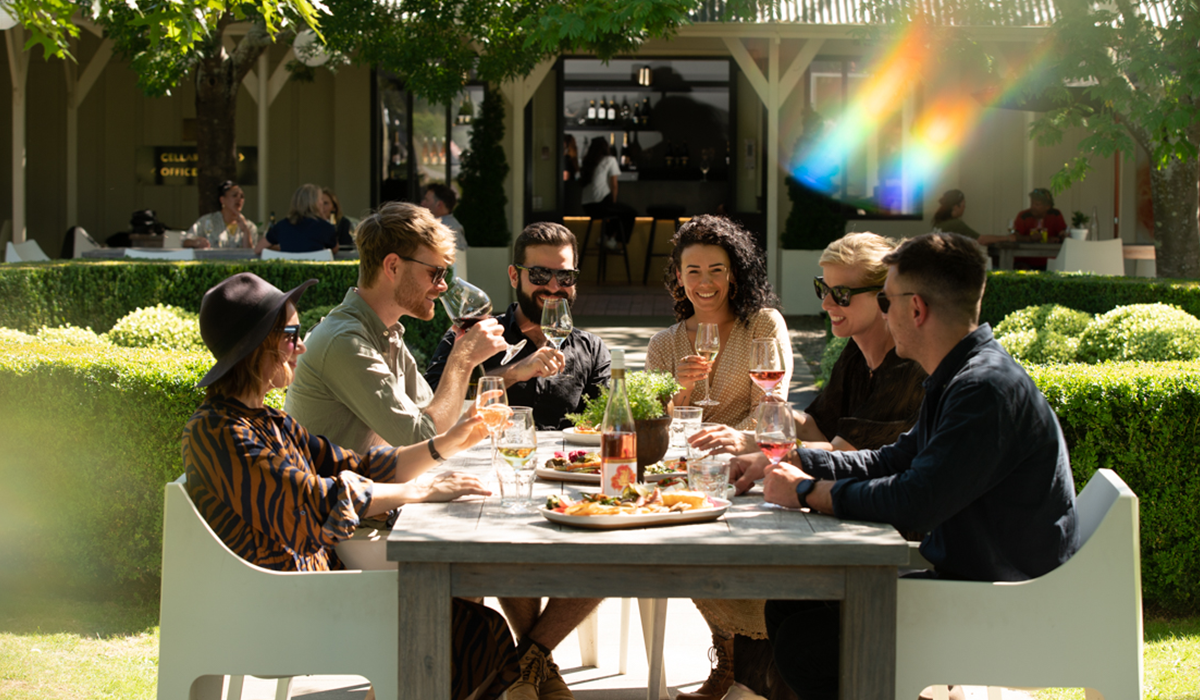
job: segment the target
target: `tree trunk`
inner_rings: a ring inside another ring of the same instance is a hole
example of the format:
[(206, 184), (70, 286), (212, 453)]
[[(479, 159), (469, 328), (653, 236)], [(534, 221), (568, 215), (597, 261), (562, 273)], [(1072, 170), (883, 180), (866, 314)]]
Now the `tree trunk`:
[(1157, 276), (1167, 278), (1200, 278), (1200, 220), (1197, 213), (1200, 208), (1200, 160), (1182, 161), (1173, 157), (1163, 169), (1150, 168), (1150, 174), (1155, 233), (1155, 240), (1161, 244), (1157, 250)]
[(236, 153), (236, 122), (237, 100), (242, 81), (259, 56), (270, 43), (263, 27), (256, 24), (242, 39), (232, 54), (226, 52), (223, 46), (224, 29), (233, 21), (228, 13), (218, 25), (212, 37), (207, 57), (199, 62), (196, 69), (196, 114), (198, 214), (202, 215), (218, 209), (216, 187), (221, 181), (236, 179), (237, 158)]

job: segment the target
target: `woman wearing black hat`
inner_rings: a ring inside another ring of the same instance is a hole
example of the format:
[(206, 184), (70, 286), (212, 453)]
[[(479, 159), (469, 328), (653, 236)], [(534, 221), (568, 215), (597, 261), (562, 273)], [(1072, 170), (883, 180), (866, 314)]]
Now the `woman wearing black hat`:
[(184, 247), (207, 248), (253, 248), (257, 239), (257, 227), (242, 214), (245, 198), (242, 188), (230, 179), (220, 183), (216, 190), (218, 210), (211, 212), (200, 217), (187, 232), (184, 241)]
[[(205, 293), (200, 312), (201, 336), (218, 361), (199, 383), (208, 390), (205, 399), (184, 428), (182, 449), (187, 491), (204, 518), (229, 548), (252, 564), (280, 571), (319, 571), (344, 568), (332, 546), (351, 535), (361, 519), (379, 515), (409, 502), (450, 500), (466, 494), (489, 495), (478, 478), (467, 474), (442, 474), (426, 485), (412, 483), (413, 479), (440, 461), (482, 440), (488, 433), (480, 418), (471, 416), (430, 441), (402, 448), (378, 447), (362, 455), (337, 447), (321, 436), (311, 435), (288, 415), (263, 404), (268, 390), (290, 385), (298, 356), (305, 351), (295, 301), (315, 280), (310, 280), (286, 293), (251, 273), (239, 273)], [(516, 678), (519, 670), (512, 636), (500, 614), (481, 605), (456, 599), (453, 607), (454, 699), (466, 698), (491, 677), (491, 683), (476, 697), (487, 700), (498, 697)]]

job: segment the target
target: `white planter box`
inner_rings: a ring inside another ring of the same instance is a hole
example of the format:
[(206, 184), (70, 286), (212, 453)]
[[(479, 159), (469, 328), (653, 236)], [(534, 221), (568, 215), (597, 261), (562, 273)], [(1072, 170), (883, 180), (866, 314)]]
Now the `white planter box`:
[(510, 247), (470, 247), (467, 251), (467, 267), (468, 281), (484, 290), (491, 297), (494, 314), (503, 313), (514, 298), (507, 272), (511, 254)]
[(779, 294), (783, 304), (785, 315), (818, 315), (821, 311), (821, 302), (814, 293), (813, 278), (822, 274), (818, 262), (824, 250), (792, 250), (780, 249), (782, 265)]

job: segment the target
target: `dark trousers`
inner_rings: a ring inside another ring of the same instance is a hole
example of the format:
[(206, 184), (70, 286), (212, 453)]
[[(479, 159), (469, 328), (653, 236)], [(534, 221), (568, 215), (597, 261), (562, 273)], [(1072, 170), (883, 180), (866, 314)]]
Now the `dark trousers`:
[(767, 600), (764, 612), (768, 636), (772, 644), (775, 664), (779, 674), (800, 700), (834, 700), (838, 699), (840, 650), (840, 604), (836, 601), (782, 600)]
[(584, 212), (591, 217), (604, 218), (617, 217), (623, 230), (619, 235), (621, 241), (627, 243), (630, 239), (637, 214), (636, 210), (628, 204), (614, 201), (611, 193), (601, 201), (583, 205)]

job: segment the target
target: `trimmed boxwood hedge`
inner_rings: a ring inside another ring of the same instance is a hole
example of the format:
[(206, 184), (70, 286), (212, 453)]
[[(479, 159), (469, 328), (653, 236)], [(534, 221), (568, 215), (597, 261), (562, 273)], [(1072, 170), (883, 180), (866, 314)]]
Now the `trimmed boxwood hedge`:
[(1143, 598), (1147, 603), (1171, 614), (1195, 614), (1200, 608), (1200, 362), (1131, 363), (1079, 364), (1033, 367), (1029, 371), (1059, 417), (1069, 448), (1077, 489), (1081, 489), (1098, 468), (1113, 468), (1138, 496), (1140, 505), (1142, 580)]
[[(288, 290), (311, 278), (319, 279), (301, 298), (299, 311), (341, 303), (348, 289), (357, 285), (358, 261), (323, 262), (271, 260), (243, 260), (194, 262), (98, 261), (89, 260), (0, 265), (0, 326), (35, 334), (40, 327), (74, 326), (91, 328), (99, 334), (108, 331), (120, 319), (135, 309), (165, 304), (197, 313), (204, 292), (229, 276), (246, 271), (253, 272), (281, 289)], [(405, 344), (419, 356), (429, 358), (450, 323), (441, 304), (434, 304), (435, 317), (428, 322), (405, 317)]]
[(1162, 303), (1178, 306), (1194, 316), (1200, 317), (1200, 281), (1150, 278), (1120, 277), (1021, 271), (993, 271), (988, 274), (987, 286), (982, 303), (980, 320), (995, 326), (1012, 312), (1031, 306), (1053, 303), (1095, 315), (1106, 312), (1119, 306), (1134, 304)]

